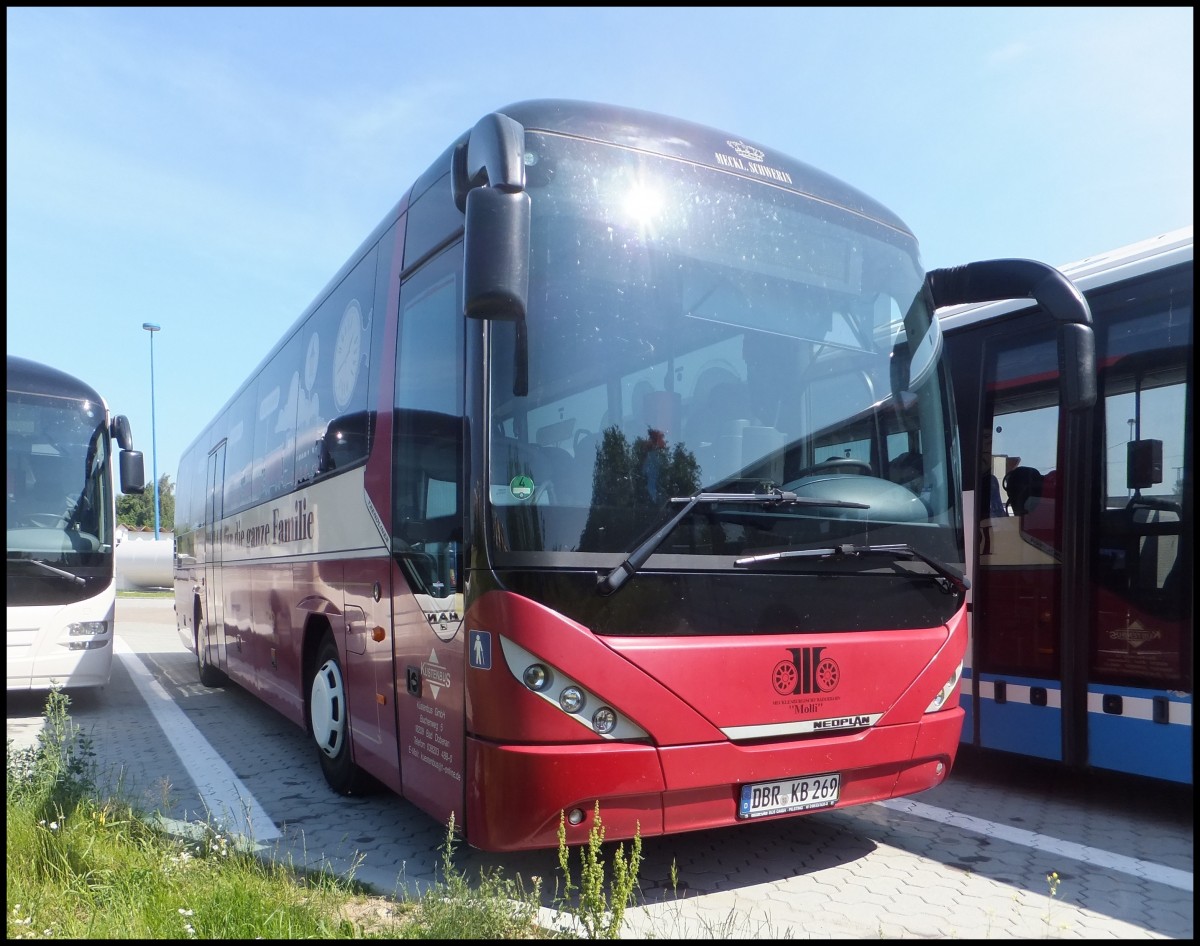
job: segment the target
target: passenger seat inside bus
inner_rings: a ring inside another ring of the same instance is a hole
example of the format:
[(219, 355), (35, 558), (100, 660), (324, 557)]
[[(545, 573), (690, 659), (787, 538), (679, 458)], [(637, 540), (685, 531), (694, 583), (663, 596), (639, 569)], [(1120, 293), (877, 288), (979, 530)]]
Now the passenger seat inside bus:
[(590, 506), (592, 501), (595, 470), (602, 435), (588, 431), (581, 431), (574, 441), (573, 446), (574, 452), (572, 473), (564, 495), (564, 502), (571, 505)]
[(67, 516), (73, 509), (77, 498), (73, 497), (74, 490), (67, 487), (62, 477), (63, 471), (44, 461), (35, 468), (32, 482), (28, 487), (26, 505), (29, 510), (35, 513)]
[(714, 453), (721, 437), (735, 435), (737, 431), (736, 420), (754, 422), (748, 387), (730, 371), (720, 368), (711, 368), (702, 373), (697, 381), (688, 412), (688, 420), (685, 427), (686, 445), (699, 456), (703, 450)]
[(1032, 511), (1036, 502), (1042, 496), (1043, 476), (1036, 468), (1025, 466), (1018, 466), (1008, 472), (1004, 477), (1003, 486), (1008, 498), (1008, 502), (1012, 515), (1023, 515)]
[[(517, 438), (496, 436), (492, 444), (491, 489), (492, 501), (501, 504), (513, 504), (531, 500), (539, 504), (550, 502), (554, 497), (554, 481), (560, 470), (566, 470), (572, 461), (570, 454), (558, 447), (546, 447), (521, 441)], [(521, 498), (511, 493), (510, 485), (517, 476), (527, 477), (532, 481), (534, 491), (531, 498)]]

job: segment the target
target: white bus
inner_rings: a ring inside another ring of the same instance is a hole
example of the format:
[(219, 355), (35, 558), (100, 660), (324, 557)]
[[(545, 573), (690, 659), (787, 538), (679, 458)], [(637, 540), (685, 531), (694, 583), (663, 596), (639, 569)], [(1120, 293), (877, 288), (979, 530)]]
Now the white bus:
[(107, 685), (112, 667), (115, 593), (114, 540), (116, 515), (113, 468), (113, 442), (119, 447), (121, 491), (140, 494), (145, 486), (142, 454), (133, 450), (129, 424), (125, 416), (110, 417), (105, 402), (92, 387), (65, 372), (10, 354), (7, 358), (7, 690), (47, 690), (55, 686), (74, 688)]

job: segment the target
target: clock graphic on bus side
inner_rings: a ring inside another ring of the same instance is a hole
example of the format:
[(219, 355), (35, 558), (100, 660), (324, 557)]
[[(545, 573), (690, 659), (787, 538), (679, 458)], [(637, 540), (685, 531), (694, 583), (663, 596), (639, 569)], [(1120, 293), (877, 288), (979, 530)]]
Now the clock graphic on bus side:
[(362, 316), (358, 302), (354, 299), (347, 307), (343, 315), (336, 338), (333, 355), (333, 391), (336, 408), (340, 411), (347, 406), (355, 389), (361, 364), (361, 354)]

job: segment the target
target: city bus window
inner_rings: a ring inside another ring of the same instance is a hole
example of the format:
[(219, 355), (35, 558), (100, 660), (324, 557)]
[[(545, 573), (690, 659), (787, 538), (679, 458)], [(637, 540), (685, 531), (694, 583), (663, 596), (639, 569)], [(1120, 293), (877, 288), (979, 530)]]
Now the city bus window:
[(1190, 350), (1183, 325), (1163, 316), (1169, 302), (1148, 297), (1137, 317), (1114, 324), (1101, 338), (1108, 355), (1102, 381), (1104, 417), (1101, 506), (1094, 564), (1095, 645), (1092, 654), (1093, 674), (1109, 683), (1187, 688), (1189, 631), (1184, 619), (1191, 582), (1184, 576), (1184, 467), (1187, 444), (1187, 390)]

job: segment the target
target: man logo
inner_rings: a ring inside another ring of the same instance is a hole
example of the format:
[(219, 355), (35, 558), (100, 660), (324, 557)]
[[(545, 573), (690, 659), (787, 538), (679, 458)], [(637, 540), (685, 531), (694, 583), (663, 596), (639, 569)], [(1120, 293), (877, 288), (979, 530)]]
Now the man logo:
[(840, 681), (840, 668), (832, 658), (822, 657), (825, 647), (811, 648), (788, 648), (792, 660), (780, 661), (772, 671), (772, 684), (776, 692), (782, 695), (812, 694), (817, 692), (828, 693), (835, 689)]

